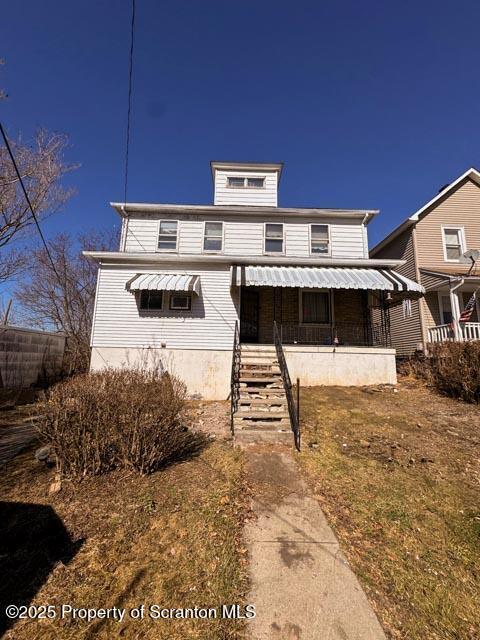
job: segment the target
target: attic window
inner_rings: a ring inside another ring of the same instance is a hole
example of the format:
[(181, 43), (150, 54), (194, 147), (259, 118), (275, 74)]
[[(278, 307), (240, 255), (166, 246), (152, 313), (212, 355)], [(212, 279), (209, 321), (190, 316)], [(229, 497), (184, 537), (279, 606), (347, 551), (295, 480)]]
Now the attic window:
[(232, 176), (228, 176), (227, 181), (228, 187), (233, 188), (263, 188), (265, 184), (265, 177), (246, 177)]

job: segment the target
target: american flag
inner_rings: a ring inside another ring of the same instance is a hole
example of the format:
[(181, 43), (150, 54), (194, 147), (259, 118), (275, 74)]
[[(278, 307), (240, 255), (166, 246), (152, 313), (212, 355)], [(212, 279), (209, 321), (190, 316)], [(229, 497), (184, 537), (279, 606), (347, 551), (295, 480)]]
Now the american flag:
[(468, 322), (471, 318), (475, 308), (476, 298), (476, 290), (472, 295), (465, 307), (459, 318), (459, 322)]

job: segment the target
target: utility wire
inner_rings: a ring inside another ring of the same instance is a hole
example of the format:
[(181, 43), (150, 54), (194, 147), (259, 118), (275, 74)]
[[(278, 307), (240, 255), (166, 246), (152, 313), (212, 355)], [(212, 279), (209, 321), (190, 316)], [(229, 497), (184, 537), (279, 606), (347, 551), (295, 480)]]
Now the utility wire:
[(129, 154), (130, 130), (131, 112), (132, 90), (133, 66), (134, 40), (135, 15), (136, 5), (136, 0), (132, 0), (132, 13), (131, 18), (130, 41), (129, 66), (128, 98), (127, 122), (126, 133), (125, 173), (124, 184), (124, 202), (127, 203), (128, 185)]
[(59, 275), (42, 231), (37, 218), (26, 189), (13, 153), (4, 129), (0, 122), (0, 129), (4, 142), (13, 165), (29, 208), (48, 257), (52, 266), (53, 270), (57, 277), (59, 283), (60, 285), (62, 281)]

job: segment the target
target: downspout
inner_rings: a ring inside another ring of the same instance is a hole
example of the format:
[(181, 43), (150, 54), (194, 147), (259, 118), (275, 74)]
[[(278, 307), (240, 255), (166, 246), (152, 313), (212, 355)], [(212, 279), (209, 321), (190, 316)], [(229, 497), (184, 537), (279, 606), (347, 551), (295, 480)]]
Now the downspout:
[(369, 213), (366, 213), (363, 218), (362, 223), (362, 232), (363, 238), (364, 252), (364, 256), (369, 259), (368, 238), (367, 231), (365, 222), (369, 219)]
[[(423, 353), (426, 354), (427, 352), (427, 346), (428, 342), (427, 337), (427, 330), (425, 324), (424, 311), (424, 307), (425, 303), (424, 298), (420, 298), (418, 301), (419, 318), (421, 335), (422, 337)], [(414, 261), (415, 277), (416, 281), (421, 285), (421, 276), (420, 269), (418, 263), (417, 238), (416, 235), (416, 224), (414, 224), (412, 230), (412, 240)]]

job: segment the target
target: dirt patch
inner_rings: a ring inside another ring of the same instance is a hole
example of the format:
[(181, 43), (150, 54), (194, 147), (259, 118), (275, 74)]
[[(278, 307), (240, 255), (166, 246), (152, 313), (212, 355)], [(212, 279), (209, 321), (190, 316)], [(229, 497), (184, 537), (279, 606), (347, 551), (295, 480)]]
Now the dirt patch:
[(303, 434), (303, 449), (300, 460), (322, 506), (343, 544), (343, 549), (363, 583), (390, 638), (420, 638), (427, 640), (470, 640), (478, 637), (478, 603), (480, 596), (480, 551), (480, 412), (478, 407), (437, 395), (416, 380), (403, 378), (397, 388), (325, 388), (305, 389), (302, 396)]
[(231, 440), (230, 421), (230, 403), (226, 401), (191, 401), (188, 405), (186, 414), (188, 422), (194, 430), (199, 431), (219, 439), (226, 440)]

